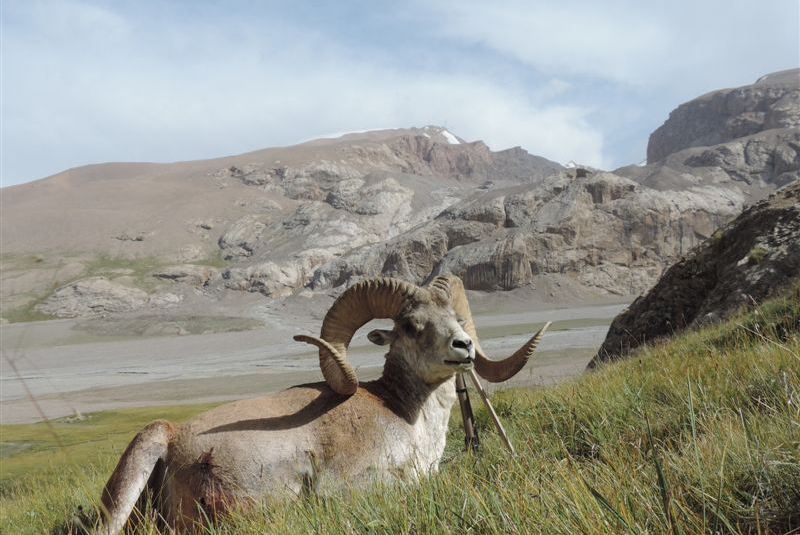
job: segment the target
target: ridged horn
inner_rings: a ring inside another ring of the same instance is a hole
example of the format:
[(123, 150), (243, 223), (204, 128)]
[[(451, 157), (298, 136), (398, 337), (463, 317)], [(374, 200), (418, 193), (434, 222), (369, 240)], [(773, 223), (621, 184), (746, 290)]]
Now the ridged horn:
[(357, 391), (358, 379), (354, 369), (347, 361), (346, 356), (347, 347), (356, 331), (366, 323), (377, 318), (396, 318), (411, 300), (418, 300), (422, 289), (411, 283), (393, 278), (376, 278), (362, 281), (350, 287), (335, 301), (325, 316), (319, 337), (307, 335), (296, 335), (293, 339), (314, 345), (319, 348), (320, 367), (327, 383), (336, 392), (342, 395), (352, 395)]
[(535, 351), (543, 335), (552, 322), (548, 322), (519, 349), (506, 359), (496, 360), (489, 359), (481, 348), (462, 280), (454, 275), (444, 275), (437, 277), (430, 282), (429, 286), (449, 293), (454, 310), (461, 318), (464, 323), (463, 328), (472, 339), (475, 346), (476, 359), (475, 370), (480, 376), (490, 382), (503, 382), (514, 376), (523, 368)]

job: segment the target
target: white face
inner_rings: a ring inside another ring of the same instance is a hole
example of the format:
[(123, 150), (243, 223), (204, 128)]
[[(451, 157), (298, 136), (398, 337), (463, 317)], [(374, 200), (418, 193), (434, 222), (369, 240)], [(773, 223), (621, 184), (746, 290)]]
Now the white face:
[(393, 355), (400, 355), (407, 360), (408, 364), (416, 369), (423, 380), (429, 383), (437, 383), (452, 377), (455, 373), (472, 368), (475, 358), (474, 343), (462, 327), (452, 309), (433, 305), (424, 305), (418, 307), (407, 316), (397, 319), (393, 330), (389, 331), (378, 330), (370, 332), (368, 338), (374, 343), (381, 345), (391, 344)]

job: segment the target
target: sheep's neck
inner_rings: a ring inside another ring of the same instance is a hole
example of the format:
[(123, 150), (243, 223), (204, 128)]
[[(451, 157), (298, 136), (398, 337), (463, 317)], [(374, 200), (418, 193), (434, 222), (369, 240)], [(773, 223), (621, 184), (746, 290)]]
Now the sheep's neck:
[[(428, 410), (432, 407), (439, 407), (449, 413), (456, 398), (452, 392), (452, 378), (442, 380), (435, 383), (427, 383), (402, 359), (388, 357), (385, 364), (382, 377), (376, 381), (376, 385), (382, 390), (382, 397), (387, 407), (410, 424), (415, 424), (423, 410)], [(435, 403), (431, 403), (431, 396), (436, 397)]]

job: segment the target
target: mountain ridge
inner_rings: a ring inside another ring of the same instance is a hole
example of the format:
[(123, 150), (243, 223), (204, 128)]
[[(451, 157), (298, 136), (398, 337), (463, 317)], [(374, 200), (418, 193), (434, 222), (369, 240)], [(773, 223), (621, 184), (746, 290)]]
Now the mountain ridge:
[[(643, 167), (633, 165), (610, 172), (583, 167), (568, 168), (517, 147), (494, 152), (481, 141), (467, 142), (440, 126), (356, 133), (214, 159), (168, 164), (106, 164), (74, 169), (34, 183), (3, 189), (3, 298), (7, 310), (32, 308), (58, 316), (114, 312), (113, 304), (92, 307), (92, 299), (65, 289), (83, 279), (104, 278), (91, 292), (83, 282), (83, 295), (96, 295), (100, 288), (119, 296), (142, 289), (149, 298), (136, 300), (139, 309), (156, 307), (168, 311), (198, 301), (212, 308), (228, 292), (257, 292), (276, 300), (314, 292), (337, 292), (364, 276), (393, 275), (421, 282), (438, 273), (452, 272), (462, 277), (470, 290), (491, 291), (540, 287), (539, 298), (558, 302), (560, 298), (636, 295), (648, 289), (669, 265), (751, 204), (798, 177), (800, 166), (800, 128), (769, 129), (716, 145), (685, 147)], [(70, 296), (85, 303), (81, 306), (52, 304)]]

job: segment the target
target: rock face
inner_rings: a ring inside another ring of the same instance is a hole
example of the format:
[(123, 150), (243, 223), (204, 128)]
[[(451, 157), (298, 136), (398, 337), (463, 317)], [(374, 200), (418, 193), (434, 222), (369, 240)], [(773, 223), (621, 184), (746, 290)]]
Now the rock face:
[[(424, 280), (452, 246), (488, 236), (481, 224), (488, 223), (491, 228), (505, 225), (504, 195), (493, 195), (488, 207), (482, 206), (481, 194), (490, 190), (535, 186), (563, 167), (518, 148), (494, 153), (482, 142), (467, 143), (439, 127), (370, 133), (367, 137), (345, 136), (332, 151), (320, 151), (326, 156), (294, 163), (283, 160), (261, 165), (234, 166), (218, 171), (214, 176), (238, 181), (259, 196), (265, 191), (284, 200), (271, 209), (245, 215), (224, 229), (218, 243), (223, 257), (233, 263), (221, 272), (221, 285), (228, 289), (256, 292), (279, 298), (307, 285), (321, 290), (350, 283), (355, 276), (384, 273)], [(444, 243), (429, 235), (431, 222), (451, 220), (450, 237)], [(385, 244), (410, 243), (416, 254), (411, 254), (400, 246), (388, 251)], [(461, 212), (468, 221), (478, 224), (474, 229), (461, 228)], [(509, 284), (525, 284), (530, 280), (519, 277)], [(459, 208), (462, 200), (473, 208)], [(447, 215), (452, 206), (458, 212)]]
[(178, 303), (180, 298), (171, 294), (164, 294), (151, 296), (142, 290), (109, 280), (103, 277), (92, 277), (68, 284), (58, 289), (42, 303), (37, 306), (38, 311), (63, 318), (76, 317), (135, 311), (150, 305), (160, 307)]
[(794, 69), (766, 75), (751, 85), (737, 88), (714, 91), (681, 105), (671, 113), (668, 120), (651, 134), (647, 150), (647, 161), (653, 163), (683, 149), (694, 147), (719, 145), (768, 130), (800, 128), (800, 69)]
[(749, 184), (760, 183), (774, 184), (779, 187), (787, 184), (797, 179), (800, 166), (800, 129), (791, 129), (771, 130), (728, 143), (714, 146), (688, 157), (684, 163), (691, 167), (717, 167), (733, 179)]
[(218, 270), (207, 266), (185, 264), (183, 265), (169, 266), (157, 271), (153, 272), (152, 276), (157, 278), (182, 283), (186, 283), (198, 287), (205, 286), (211, 280), (218, 276)]
[(638, 299), (623, 313), (614, 320), (602, 346), (590, 365), (594, 367), (597, 363), (621, 357), (640, 345), (704, 323), (725, 319), (745, 305), (761, 301), (800, 278), (800, 181), (796, 181), (777, 192), (767, 200), (758, 203), (745, 211), (731, 223), (716, 232), (712, 238), (689, 253), (686, 257), (670, 268), (647, 295)]
[(436, 218), (378, 246), (358, 248), (319, 267), (314, 273), (310, 286), (317, 288), (337, 287), (354, 277), (376, 274), (396, 276), (421, 282), (432, 275), (448, 271), (460, 275), (468, 289), (489, 291), (513, 289), (533, 283), (537, 277), (552, 274), (568, 274), (579, 284), (598, 293), (628, 294), (646, 289), (654, 282), (665, 262), (686, 252), (741, 210), (745, 198), (739, 193), (715, 187), (697, 187), (693, 192), (657, 191), (611, 173), (588, 173), (579, 178), (574, 171), (563, 171), (538, 184), (481, 192), (442, 211)]

